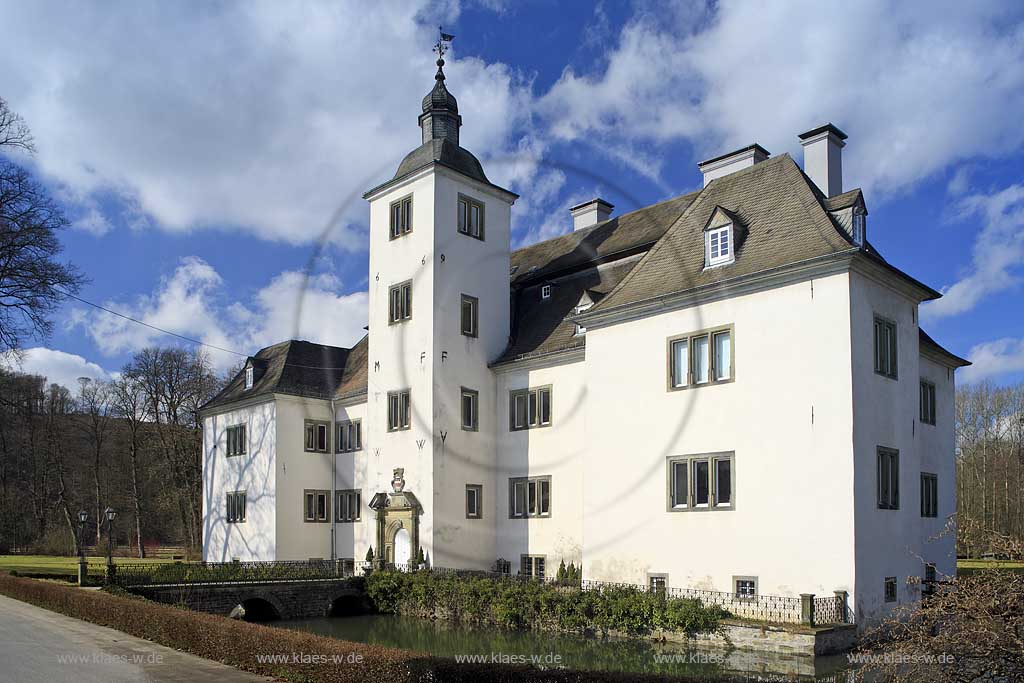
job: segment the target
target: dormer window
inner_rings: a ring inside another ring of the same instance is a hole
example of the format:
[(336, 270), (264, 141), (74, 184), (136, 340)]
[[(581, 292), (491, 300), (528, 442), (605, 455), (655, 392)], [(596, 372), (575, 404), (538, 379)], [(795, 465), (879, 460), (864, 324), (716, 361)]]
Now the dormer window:
[(706, 260), (707, 266), (710, 267), (733, 262), (732, 235), (732, 226), (729, 224), (721, 227), (710, 229), (706, 232), (706, 243), (707, 247)]
[(736, 214), (718, 205), (713, 212), (704, 229), (705, 247), (705, 267), (710, 268), (734, 263), (736, 249), (741, 237), (738, 233), (743, 229)]
[(862, 208), (854, 209), (852, 223), (852, 235), (854, 243), (859, 247), (863, 247), (865, 242), (866, 224), (866, 214)]
[(254, 379), (254, 367), (250, 365), (245, 368), (244, 386), (247, 391), (253, 387)]
[(546, 284), (541, 287), (541, 298), (544, 300), (550, 299), (552, 291), (552, 285)]

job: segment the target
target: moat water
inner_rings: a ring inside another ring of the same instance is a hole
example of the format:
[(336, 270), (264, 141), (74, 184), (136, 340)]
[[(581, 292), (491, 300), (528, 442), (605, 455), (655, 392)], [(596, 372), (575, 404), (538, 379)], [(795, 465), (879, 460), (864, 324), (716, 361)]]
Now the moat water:
[(275, 626), (309, 632), (342, 640), (412, 650), (449, 658), (475, 657), (480, 661), (534, 664), (541, 667), (617, 671), (678, 676), (681, 681), (705, 682), (728, 681), (761, 681), (775, 683), (849, 683), (854, 678), (845, 656), (815, 658), (690, 646), (637, 639), (587, 637), (582, 635), (493, 629), (393, 615), (362, 615), (271, 622)]

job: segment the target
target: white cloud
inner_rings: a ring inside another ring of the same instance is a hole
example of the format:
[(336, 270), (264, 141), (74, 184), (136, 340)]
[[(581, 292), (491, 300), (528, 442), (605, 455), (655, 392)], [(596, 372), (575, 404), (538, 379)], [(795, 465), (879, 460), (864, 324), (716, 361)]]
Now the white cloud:
[[(265, 346), (292, 338), (339, 346), (350, 346), (363, 336), (367, 315), (368, 297), (366, 292), (342, 293), (342, 283), (333, 275), (283, 271), (256, 293), (251, 302), (230, 301), (222, 279), (213, 267), (197, 256), (183, 258), (171, 276), (164, 278), (154, 293), (129, 302), (105, 302), (105, 308), (169, 332), (229, 351), (250, 354)], [(175, 339), (157, 330), (109, 313), (78, 308), (73, 310), (68, 321), (69, 327), (83, 328), (103, 354), (111, 356), (158, 344), (176, 343)], [(238, 355), (208, 347), (211, 362), (221, 370), (237, 362)]]
[(964, 381), (971, 382), (1005, 374), (1024, 372), (1024, 339), (1003, 338), (994, 341), (986, 342), (976, 345), (969, 350), (968, 358), (974, 365), (961, 369), (960, 373)]
[[(316, 239), (336, 212), (341, 213), (330, 239), (346, 248), (364, 249), (364, 237), (352, 224), (366, 219), (361, 193), (393, 172), (402, 156), (419, 144), (416, 122), (422, 96), (434, 85), (434, 57), (430, 52), (437, 20), (452, 21), (458, 13), (458, 3), (445, 7), (429, 1), (368, 3), (351, 2), (306, 4), (263, 2), (218, 3), (199, 10), (176, 3), (142, 2), (124, 4), (114, 12), (99, 3), (29, 3), (6, 15), (0, 25), (0, 92), (34, 129), (40, 169), (66, 186), (69, 195), (87, 197), (110, 191), (133, 202), (141, 216), (126, 216), (134, 225), (151, 221), (174, 232), (220, 226), (248, 230), (262, 238), (302, 244)], [(446, 70), (466, 121), (462, 139), (480, 157), (503, 156), (516, 145), (513, 135), (529, 91), (509, 67), (457, 56), (457, 42)], [(78, 226), (100, 234), (107, 226), (88, 211)]]
[(0, 366), (28, 374), (35, 374), (47, 377), (49, 383), (61, 384), (73, 392), (78, 390), (78, 378), (87, 377), (94, 379), (110, 379), (112, 375), (98, 365), (88, 361), (81, 356), (43, 347), (28, 348), (20, 353), (20, 358), (15, 356), (10, 352), (0, 358)]
[(844, 184), (895, 193), (959, 160), (979, 156), (1000, 156), (1017, 150), (1024, 139), (1018, 118), (1024, 107), (1024, 37), (1018, 7), (992, 2), (929, 4), (869, 1), (852, 4), (806, 1), (762, 3), (722, 2), (713, 14), (701, 3), (682, 3), (643, 10), (624, 27), (604, 69), (584, 76), (568, 69), (539, 105), (555, 137), (595, 144), (641, 142), (656, 144), (686, 138), (705, 156), (756, 141), (775, 153), (800, 151), (795, 135), (830, 119), (851, 135), (844, 157)]
[(957, 219), (962, 220), (980, 220), (982, 224), (974, 243), (971, 264), (966, 274), (951, 286), (943, 288), (943, 298), (929, 303), (922, 307), (921, 315), (924, 320), (933, 320), (965, 312), (973, 308), (985, 297), (1016, 286), (1020, 281), (1020, 269), (1024, 262), (1024, 184), (1014, 184), (991, 194), (975, 194), (961, 199), (957, 205)]

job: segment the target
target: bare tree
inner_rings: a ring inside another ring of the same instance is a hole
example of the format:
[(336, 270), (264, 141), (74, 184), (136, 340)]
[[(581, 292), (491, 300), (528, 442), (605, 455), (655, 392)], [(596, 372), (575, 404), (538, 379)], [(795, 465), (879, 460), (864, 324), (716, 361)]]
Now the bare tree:
[(135, 520), (135, 532), (139, 557), (145, 559), (145, 551), (142, 530), (143, 509), (139, 475), (139, 463), (143, 429), (151, 413), (142, 382), (126, 368), (120, 378), (111, 383), (113, 403), (116, 414), (123, 419), (128, 431), (129, 459), (131, 491)]
[(192, 352), (177, 348), (147, 348), (137, 353), (125, 370), (139, 379), (146, 394), (150, 412), (163, 455), (172, 468), (178, 489), (184, 493), (181, 510), (183, 523), (188, 532), (187, 541), (192, 549), (201, 545), (202, 497), (201, 439), (199, 409), (216, 391), (218, 383), (207, 358), (201, 352)]
[(101, 482), (101, 472), (109, 433), (111, 429), (111, 390), (106, 382), (85, 377), (79, 378), (80, 389), (77, 399), (78, 412), (75, 422), (88, 441), (91, 452), (93, 486), (95, 510), (95, 535), (97, 547), (101, 541), (103, 522), (105, 518)]
[(25, 338), (47, 336), (53, 327), (49, 317), (68, 293), (76, 293), (85, 279), (72, 265), (56, 261), (62, 249), (56, 233), (68, 225), (63, 213), (46, 191), (25, 169), (3, 155), (5, 151), (18, 150), (28, 152), (33, 150), (32, 137), (23, 121), (0, 98), (0, 351), (18, 349)]

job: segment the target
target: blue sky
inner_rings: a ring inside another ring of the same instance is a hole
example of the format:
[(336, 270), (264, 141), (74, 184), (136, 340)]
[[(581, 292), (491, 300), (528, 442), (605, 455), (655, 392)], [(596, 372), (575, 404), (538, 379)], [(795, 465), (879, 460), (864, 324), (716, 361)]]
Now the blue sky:
[[(962, 378), (1009, 382), (1024, 378), (1024, 307), (1020, 302), (1024, 255), (1024, 8), (1016, 3), (637, 2), (633, 3), (465, 2), (389, 3), (12, 3), (0, 28), (0, 94), (32, 127), (39, 151), (29, 162), (64, 205), (73, 225), (62, 237), (67, 257), (91, 278), (81, 296), (179, 334), (247, 354), (290, 336), (346, 346), (358, 340), (366, 321), (366, 189), (391, 175), (403, 155), (417, 145), (419, 101), (432, 85), (436, 25), (456, 35), (446, 72), (463, 116), (463, 144), (480, 158), (491, 179), (523, 195), (514, 210), (514, 240), (521, 245), (570, 231), (569, 206), (598, 194), (621, 213), (699, 187), (697, 161), (752, 142), (802, 161), (796, 134), (830, 120), (850, 135), (844, 154), (844, 187), (866, 190), (869, 238), (891, 262), (948, 295), (922, 310), (923, 326), (945, 346), (977, 363)], [(59, 312), (52, 337), (31, 342), (22, 367), (72, 385), (76, 376), (115, 373), (139, 347), (175, 341), (72, 301)], [(236, 359), (215, 350), (210, 357), (223, 370)]]

